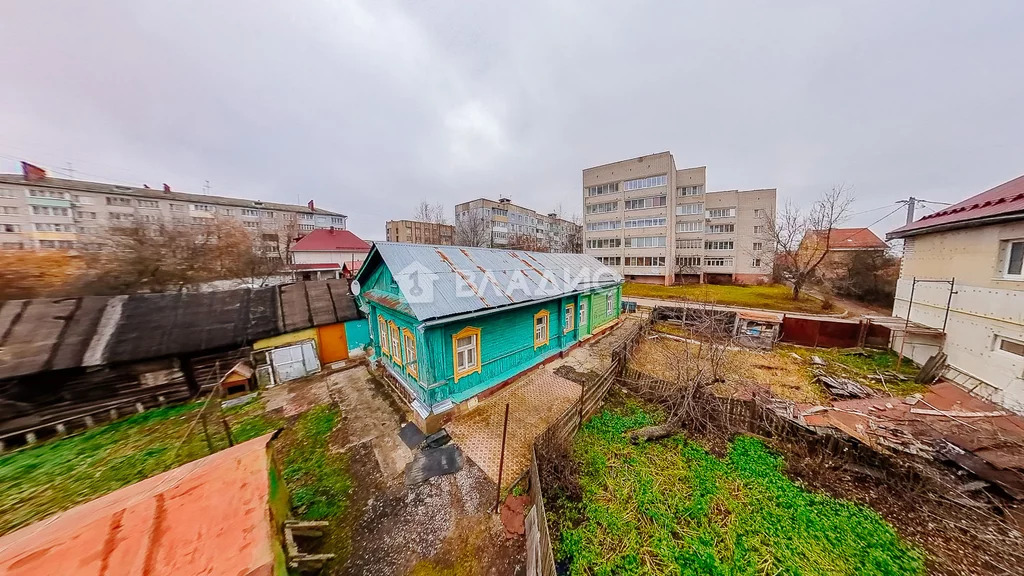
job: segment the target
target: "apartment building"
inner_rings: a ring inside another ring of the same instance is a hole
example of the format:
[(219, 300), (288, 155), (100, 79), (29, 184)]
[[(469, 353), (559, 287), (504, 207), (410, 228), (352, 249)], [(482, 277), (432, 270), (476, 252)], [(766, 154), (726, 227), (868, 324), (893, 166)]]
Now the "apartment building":
[(474, 241), (468, 243), (489, 247), (511, 247), (529, 250), (548, 250), (554, 252), (570, 252), (574, 250), (573, 239), (580, 238), (580, 225), (559, 217), (557, 213), (542, 214), (528, 208), (513, 204), (510, 198), (502, 197), (497, 201), (481, 198), (456, 205), (456, 225), (469, 229)]
[(441, 245), (452, 245), (456, 228), (452, 225), (412, 220), (394, 220), (386, 222), (386, 241), (394, 242)]
[(107, 226), (135, 222), (163, 222), (185, 224), (212, 225), (225, 219), (237, 221), (270, 244), (286, 245), (288, 238), (300, 237), (309, 231), (321, 228), (346, 229), (346, 215), (317, 208), (310, 202), (307, 206), (293, 205), (173, 191), (165, 184), (162, 189), (140, 188), (102, 183), (48, 177), (43, 169), (23, 163), (23, 174), (0, 174), (0, 249), (87, 249), (101, 245)]
[(765, 226), (776, 211), (776, 189), (707, 192), (706, 167), (677, 169), (672, 153), (663, 152), (585, 169), (583, 174), (584, 225), (583, 232), (585, 252), (618, 271), (628, 280), (653, 283), (710, 282), (754, 283), (770, 278), (772, 271), (769, 236)]

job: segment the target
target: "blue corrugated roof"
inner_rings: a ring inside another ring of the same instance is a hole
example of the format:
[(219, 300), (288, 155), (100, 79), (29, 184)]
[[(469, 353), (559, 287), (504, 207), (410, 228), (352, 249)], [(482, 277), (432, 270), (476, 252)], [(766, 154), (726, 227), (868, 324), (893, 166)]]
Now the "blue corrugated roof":
[(374, 244), (368, 260), (377, 252), (388, 267), (417, 319), (426, 320), (510, 305), (528, 301), (545, 300), (572, 293), (613, 286), (622, 282), (621, 276), (591, 256), (582, 254), (544, 253), (515, 250), (382, 242)]

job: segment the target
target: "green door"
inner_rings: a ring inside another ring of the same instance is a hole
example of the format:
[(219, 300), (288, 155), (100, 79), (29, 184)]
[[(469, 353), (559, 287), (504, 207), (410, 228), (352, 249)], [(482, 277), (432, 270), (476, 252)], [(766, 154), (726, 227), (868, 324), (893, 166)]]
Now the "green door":
[(578, 313), (579, 317), (578, 321), (579, 337), (581, 340), (590, 334), (590, 314), (590, 295), (585, 295), (580, 298)]

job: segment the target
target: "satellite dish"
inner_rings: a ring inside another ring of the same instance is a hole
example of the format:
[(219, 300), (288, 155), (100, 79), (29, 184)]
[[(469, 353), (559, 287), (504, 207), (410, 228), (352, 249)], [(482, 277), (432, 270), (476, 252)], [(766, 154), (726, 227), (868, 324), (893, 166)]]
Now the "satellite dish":
[(350, 284), (350, 290), (353, 295), (359, 295), (361, 288), (360, 284), (358, 280), (352, 280)]

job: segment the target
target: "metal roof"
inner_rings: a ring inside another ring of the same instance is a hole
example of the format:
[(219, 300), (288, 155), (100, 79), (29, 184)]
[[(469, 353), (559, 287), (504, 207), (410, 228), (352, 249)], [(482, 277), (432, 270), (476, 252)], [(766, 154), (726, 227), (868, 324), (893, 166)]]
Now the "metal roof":
[[(546, 300), (569, 294), (618, 285), (623, 281), (621, 275), (589, 255), (577, 254), (529, 252), (517, 250), (380, 242), (373, 245), (368, 261), (379, 255), (392, 273), (404, 297), (417, 319), (426, 320), (528, 302)], [(362, 266), (359, 277), (364, 277), (373, 266)]]

